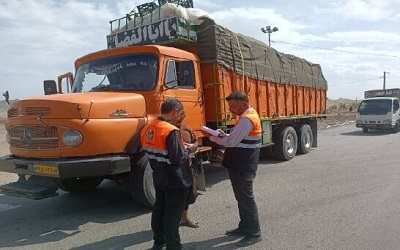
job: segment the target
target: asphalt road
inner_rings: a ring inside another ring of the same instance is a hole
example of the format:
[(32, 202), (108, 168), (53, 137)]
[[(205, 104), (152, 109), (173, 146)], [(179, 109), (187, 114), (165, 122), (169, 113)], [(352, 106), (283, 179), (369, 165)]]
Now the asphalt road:
[[(318, 148), (289, 162), (261, 161), (255, 184), (255, 194), (259, 209), (263, 237), (263, 241), (247, 249), (381, 249), (400, 249), (400, 160), (400, 134), (386, 134), (378, 133), (364, 134), (352, 124), (319, 131)], [(115, 182), (105, 182), (94, 192), (77, 196), (62, 192), (59, 197), (36, 201), (0, 195), (0, 249), (149, 249), (152, 244), (152, 233), (150, 229), (150, 211), (135, 204), (131, 201), (127, 188), (118, 186)], [(190, 208), (191, 217), (200, 223), (200, 229), (181, 228), (181, 237), (184, 245), (196, 249), (236, 249), (234, 244), (239, 238), (225, 236), (224, 231), (237, 227), (238, 219), (238, 212), (225, 169), (206, 168), (208, 191), (198, 198), (198, 202)]]

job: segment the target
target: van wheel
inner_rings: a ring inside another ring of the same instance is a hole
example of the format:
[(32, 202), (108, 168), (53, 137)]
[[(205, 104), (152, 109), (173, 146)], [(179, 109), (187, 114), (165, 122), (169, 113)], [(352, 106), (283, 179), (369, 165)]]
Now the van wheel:
[(88, 177), (86, 178), (71, 178), (61, 179), (60, 182), (60, 189), (67, 192), (77, 193), (81, 193), (90, 191), (94, 190), (100, 185), (104, 178), (100, 177)]
[(312, 144), (313, 144), (313, 136), (311, 128), (308, 124), (304, 124), (300, 126), (301, 127), (297, 130), (298, 144), (297, 153), (302, 154), (306, 154), (310, 152)]
[(132, 160), (131, 165), (131, 170), (129, 176), (129, 189), (132, 197), (134, 201), (144, 206), (149, 207), (153, 207), (155, 200), (155, 190), (153, 182), (153, 178), (152, 174), (153, 172), (151, 168), (148, 160), (144, 153), (141, 153), (138, 157)]
[(399, 122), (400, 121), (397, 121), (394, 128), (390, 131), (393, 133), (395, 133), (399, 132), (399, 127), (400, 129)]
[(278, 129), (274, 134), (274, 154), (277, 159), (288, 161), (294, 158), (295, 155), (297, 151), (298, 140), (296, 132), (293, 127), (289, 126), (287, 127), (283, 127)]
[(367, 127), (363, 127), (362, 130), (362, 132), (367, 133), (368, 133), (368, 128)]

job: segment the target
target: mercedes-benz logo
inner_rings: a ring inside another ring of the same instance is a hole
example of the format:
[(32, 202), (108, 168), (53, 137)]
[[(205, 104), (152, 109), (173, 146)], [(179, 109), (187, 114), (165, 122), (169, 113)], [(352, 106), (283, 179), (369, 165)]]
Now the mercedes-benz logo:
[(20, 134), (20, 138), (21, 142), (25, 145), (29, 145), (31, 141), (32, 137), (30, 133), (27, 129), (21, 129)]

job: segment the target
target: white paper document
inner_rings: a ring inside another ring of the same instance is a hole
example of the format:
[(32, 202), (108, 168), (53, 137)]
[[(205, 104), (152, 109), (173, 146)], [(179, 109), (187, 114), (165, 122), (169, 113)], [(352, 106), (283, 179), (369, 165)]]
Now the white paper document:
[(212, 135), (213, 136), (217, 136), (222, 132), (215, 130), (214, 130), (206, 126), (202, 126), (201, 129), (202, 130)]

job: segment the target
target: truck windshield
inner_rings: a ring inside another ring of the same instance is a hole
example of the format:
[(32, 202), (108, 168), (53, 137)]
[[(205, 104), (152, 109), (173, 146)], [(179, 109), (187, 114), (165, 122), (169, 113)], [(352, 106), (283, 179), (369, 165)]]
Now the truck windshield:
[(380, 99), (376, 100), (365, 100), (361, 102), (359, 107), (358, 112), (363, 115), (372, 114), (387, 114), (387, 113), (392, 111), (392, 100), (390, 99)]
[(156, 86), (158, 71), (158, 59), (156, 55), (152, 54), (132, 54), (128, 55), (118, 56), (95, 60), (80, 66), (77, 70), (72, 90), (72, 92), (91, 92), (114, 91), (146, 91), (153, 90)]

